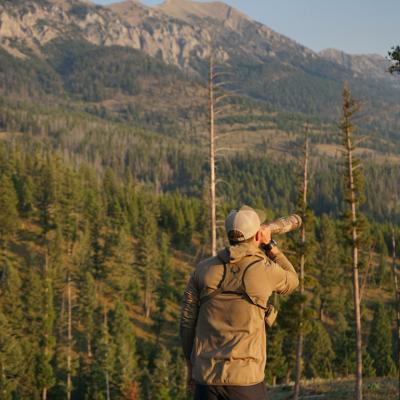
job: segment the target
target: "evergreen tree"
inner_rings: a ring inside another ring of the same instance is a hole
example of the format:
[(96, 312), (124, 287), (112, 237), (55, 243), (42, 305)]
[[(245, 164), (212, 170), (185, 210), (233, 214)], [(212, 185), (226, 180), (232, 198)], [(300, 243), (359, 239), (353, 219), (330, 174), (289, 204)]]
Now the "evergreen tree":
[(394, 376), (396, 373), (396, 368), (392, 356), (393, 351), (392, 342), (392, 335), (391, 322), (388, 314), (384, 306), (380, 302), (375, 308), (368, 343), (368, 351), (372, 358), (375, 369), (378, 376)]
[(0, 262), (4, 262), (5, 254), (5, 248), (7, 240), (11, 238), (18, 226), (17, 198), (14, 187), (10, 178), (4, 174), (0, 174), (0, 179), (0, 248), (2, 259), (0, 259)]
[(114, 348), (111, 341), (108, 324), (107, 312), (104, 310), (103, 322), (98, 321), (97, 328), (97, 332), (95, 333), (93, 362), (91, 370), (91, 376), (89, 384), (87, 388), (85, 400), (109, 400), (111, 395), (110, 379), (113, 373), (114, 365)]
[(10, 260), (6, 259), (5, 262), (0, 270), (0, 309), (9, 320), (8, 322), (11, 326), (14, 332), (20, 336), (22, 336), (24, 323), (23, 308), (21, 297), (22, 284), (19, 271), (17, 269)]
[(39, 212), (39, 218), (43, 233), (44, 238), (50, 230), (54, 228), (55, 221), (54, 220), (56, 196), (56, 182), (54, 165), (51, 159), (49, 157), (47, 160), (43, 160), (41, 166), (37, 172), (36, 183), (36, 206)]
[(43, 310), (43, 314), (42, 328), (39, 345), (40, 349), (37, 355), (36, 373), (37, 387), (41, 390), (42, 396), (42, 400), (46, 400), (47, 398), (48, 391), (55, 383), (54, 371), (51, 363), (53, 358), (55, 343), (55, 338), (53, 332), (54, 315), (53, 292), (52, 280), (50, 276), (50, 272), (48, 270), (48, 261), (46, 256), (46, 261), (44, 281)]
[(92, 343), (94, 335), (95, 325), (94, 317), (96, 306), (96, 291), (95, 282), (91, 273), (88, 270), (84, 275), (82, 285), (80, 291), (79, 304), (80, 302), (80, 315), (81, 321), (85, 331), (86, 341), (86, 347), (87, 357), (92, 357)]
[(172, 350), (172, 356), (171, 367), (172, 367), (170, 384), (171, 386), (170, 391), (172, 400), (188, 400), (188, 396), (186, 384), (186, 362), (185, 362), (182, 349), (179, 347)]
[(267, 354), (266, 377), (267, 381), (274, 386), (285, 378), (287, 369), (287, 364), (285, 359), (283, 346), (285, 335), (285, 331), (278, 326), (274, 326), (273, 328), (268, 330), (267, 335)]
[(394, 46), (396, 47), (392, 47), (391, 51), (389, 51), (388, 55), (391, 61), (392, 59), (393, 63), (390, 67), (389, 70), (391, 73), (395, 73), (396, 72), (400, 74), (400, 46)]
[(167, 235), (163, 233), (160, 238), (159, 263), (159, 276), (157, 288), (157, 298), (156, 302), (157, 308), (157, 313), (155, 317), (156, 322), (155, 325), (155, 332), (158, 338), (162, 331), (162, 327), (165, 321), (166, 317), (166, 312), (167, 300), (171, 298), (173, 284), (172, 279), (172, 272), (171, 265), (169, 257), (169, 240)]
[(129, 398), (129, 396), (137, 386), (137, 374), (136, 351), (136, 345), (131, 323), (128, 316), (126, 309), (123, 303), (119, 302), (116, 307), (112, 325), (112, 336), (115, 350), (114, 355), (114, 365), (112, 378), (113, 384), (113, 397), (120, 398)]
[(32, 215), (34, 200), (34, 193), (33, 195), (34, 189), (33, 180), (30, 175), (21, 174), (17, 174), (13, 176), (13, 180), (16, 192), (18, 199), (18, 210), (20, 215), (24, 217), (28, 217)]
[(343, 90), (343, 115), (341, 125), (342, 140), (344, 149), (345, 177), (345, 192), (349, 210), (345, 218), (347, 225), (347, 234), (351, 245), (352, 253), (353, 290), (355, 334), (356, 338), (356, 382), (355, 391), (357, 400), (361, 400), (363, 396), (362, 389), (362, 341), (360, 299), (359, 276), (359, 253), (361, 238), (360, 232), (362, 231), (362, 218), (360, 217), (359, 208), (364, 201), (363, 190), (363, 176), (360, 170), (360, 161), (355, 158), (354, 153), (356, 147), (354, 137), (354, 128), (353, 120), (354, 116), (360, 109), (359, 104), (351, 97), (349, 89), (346, 85)]
[(140, 213), (141, 217), (139, 221), (137, 243), (135, 249), (135, 262), (141, 275), (142, 284), (144, 296), (143, 303), (146, 318), (150, 317), (153, 293), (155, 285), (157, 260), (158, 256), (157, 247), (157, 232), (158, 234), (156, 219), (157, 215), (154, 206), (150, 205), (145, 205), (143, 201), (140, 208)]
[(162, 345), (157, 352), (157, 356), (155, 362), (155, 366), (153, 374), (152, 397), (155, 400), (172, 400), (171, 393), (171, 378), (170, 374), (171, 356), (168, 350)]
[(321, 227), (319, 237), (319, 247), (317, 255), (318, 282), (317, 291), (319, 295), (319, 316), (321, 321), (324, 321), (325, 315), (327, 312), (329, 317), (334, 317), (340, 306), (335, 291), (339, 284), (342, 275), (338, 270), (338, 268), (341, 264), (340, 256), (341, 252), (338, 245), (338, 242), (335, 231), (335, 226), (333, 222), (328, 216), (324, 214), (321, 219)]
[(332, 348), (332, 345), (330, 337), (323, 324), (318, 321), (314, 321), (311, 328), (310, 333), (306, 336), (304, 360), (305, 364), (305, 375), (309, 378), (321, 377), (324, 378), (329, 378), (333, 376), (333, 371), (332, 364), (335, 354)]
[(20, 344), (14, 334), (4, 314), (0, 310), (0, 398), (3, 400), (13, 400), (17, 395), (19, 385), (23, 383), (25, 377), (21, 374), (24, 372), (24, 359)]

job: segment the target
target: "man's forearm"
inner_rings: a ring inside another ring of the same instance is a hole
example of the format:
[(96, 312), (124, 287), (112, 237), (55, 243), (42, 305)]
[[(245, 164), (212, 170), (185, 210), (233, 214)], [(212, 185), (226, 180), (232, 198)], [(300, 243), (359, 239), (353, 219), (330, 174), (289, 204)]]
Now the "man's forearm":
[(182, 347), (185, 358), (189, 361), (190, 360), (193, 346), (195, 334), (195, 330), (194, 328), (190, 328), (184, 327), (181, 324), (180, 330), (180, 334)]
[(293, 272), (297, 275), (297, 274), (292, 264), (278, 247), (273, 247), (268, 255), (268, 256), (271, 260), (278, 264), (282, 268), (287, 271)]
[(268, 257), (286, 272), (286, 281), (283, 289), (279, 290), (279, 293), (284, 294), (288, 294), (298, 287), (299, 283), (298, 275), (292, 264), (282, 252), (276, 247), (275, 247), (270, 250)]

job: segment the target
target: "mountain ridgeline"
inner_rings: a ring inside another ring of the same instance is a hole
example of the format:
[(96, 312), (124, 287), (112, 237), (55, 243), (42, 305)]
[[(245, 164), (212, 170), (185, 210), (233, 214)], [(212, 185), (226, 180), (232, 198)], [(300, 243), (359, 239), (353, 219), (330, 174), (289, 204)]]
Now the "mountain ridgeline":
[[(286, 111), (322, 115), (329, 118), (337, 117), (340, 106), (340, 93), (345, 80), (354, 85), (354, 95), (365, 102), (371, 125), (375, 124), (392, 133), (397, 133), (397, 123), (399, 112), (400, 86), (395, 78), (386, 73), (388, 64), (382, 56), (351, 56), (330, 50), (319, 54), (279, 34), (222, 3), (197, 3), (186, 0), (169, 0), (157, 7), (148, 7), (131, 0), (106, 7), (96, 6), (88, 2), (53, 0), (21, 0), (19, 1), (3, 1), (0, 10), (0, 44), (4, 50), (22, 62), (37, 57), (47, 64), (48, 44), (58, 40), (79, 41), (86, 41), (102, 49), (111, 46), (118, 46), (139, 50), (170, 65), (175, 65), (185, 73), (206, 78), (208, 59), (212, 42), (219, 61), (233, 72), (233, 88), (239, 89), (247, 96)], [(61, 50), (68, 52), (69, 45), (64, 43)], [(39, 81), (46, 88), (46, 81)], [(384, 119), (382, 109), (386, 110)]]

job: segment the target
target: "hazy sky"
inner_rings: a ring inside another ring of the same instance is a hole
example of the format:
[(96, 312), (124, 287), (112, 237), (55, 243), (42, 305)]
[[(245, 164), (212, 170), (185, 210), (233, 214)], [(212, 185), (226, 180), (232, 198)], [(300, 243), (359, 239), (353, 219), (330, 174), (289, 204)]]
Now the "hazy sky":
[[(224, 2), (236, 8), (273, 29), (316, 51), (332, 47), (354, 54), (365, 53), (377, 53), (385, 56), (392, 45), (400, 44), (400, 0), (225, 0)], [(93, 0), (99, 4), (111, 4), (116, 0)], [(163, 1), (143, 0), (144, 4), (151, 5), (158, 4)]]

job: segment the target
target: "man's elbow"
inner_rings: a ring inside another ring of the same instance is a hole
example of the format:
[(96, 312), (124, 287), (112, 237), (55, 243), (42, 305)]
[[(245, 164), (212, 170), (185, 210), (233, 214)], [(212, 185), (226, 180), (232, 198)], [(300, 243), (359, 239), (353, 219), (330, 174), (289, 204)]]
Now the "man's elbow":
[(293, 280), (293, 290), (294, 290), (298, 287), (300, 282), (297, 274), (295, 274)]
[(298, 274), (292, 274), (288, 280), (287, 281), (285, 289), (278, 294), (284, 295), (288, 295), (292, 293), (299, 285), (299, 279), (297, 275)]

